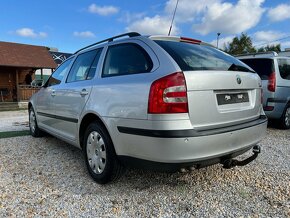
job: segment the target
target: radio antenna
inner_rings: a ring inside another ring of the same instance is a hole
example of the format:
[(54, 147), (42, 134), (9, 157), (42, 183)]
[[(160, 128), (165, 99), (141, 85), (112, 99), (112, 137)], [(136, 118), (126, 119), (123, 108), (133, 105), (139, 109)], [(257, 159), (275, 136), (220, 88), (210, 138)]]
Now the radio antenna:
[(171, 23), (168, 34), (169, 37), (171, 32), (172, 27), (176, 12), (179, 1), (180, 0), (177, 0), (173, 15)]

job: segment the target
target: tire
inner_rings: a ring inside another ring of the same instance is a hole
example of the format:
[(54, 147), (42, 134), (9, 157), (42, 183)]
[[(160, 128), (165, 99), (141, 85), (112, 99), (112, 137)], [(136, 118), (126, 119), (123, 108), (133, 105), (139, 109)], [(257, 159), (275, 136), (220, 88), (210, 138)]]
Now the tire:
[(280, 124), (283, 129), (290, 129), (290, 104), (287, 104), (287, 105), (280, 120)]
[(84, 153), (86, 165), (90, 175), (96, 182), (100, 184), (104, 184), (115, 180), (119, 178), (123, 174), (124, 168), (121, 164), (117, 158), (112, 141), (109, 135), (104, 127), (96, 122), (92, 122), (87, 128), (84, 137), (83, 151)]
[(32, 106), (29, 110), (29, 124), (30, 134), (34, 137), (39, 137), (43, 136), (43, 132), (39, 129), (37, 122), (35, 113), (33, 108)]

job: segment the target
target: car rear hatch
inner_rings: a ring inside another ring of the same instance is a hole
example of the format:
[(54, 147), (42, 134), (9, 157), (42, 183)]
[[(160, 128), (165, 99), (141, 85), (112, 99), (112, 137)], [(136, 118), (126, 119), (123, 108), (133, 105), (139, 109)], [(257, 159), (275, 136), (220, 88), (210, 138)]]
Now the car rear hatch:
[(260, 94), (260, 90), (258, 87), (258, 79), (256, 76), (252, 76), (245, 72), (219, 71), (210, 71), (206, 72), (202, 71), (184, 71), (187, 87), (189, 114), (193, 126), (202, 128), (218, 128), (219, 126), (232, 125), (249, 121), (255, 119), (260, 116), (261, 101)]
[(189, 38), (185, 42), (181, 39), (179, 42), (175, 41), (156, 40), (156, 43), (160, 45), (165, 51), (167, 51), (180, 67), (184, 75), (186, 84), (187, 91), (188, 111), (193, 128), (201, 129), (211, 129), (235, 125), (248, 122), (258, 118), (261, 113), (261, 81), (258, 75), (240, 61), (208, 45), (203, 45), (200, 41), (194, 40), (192, 43)]

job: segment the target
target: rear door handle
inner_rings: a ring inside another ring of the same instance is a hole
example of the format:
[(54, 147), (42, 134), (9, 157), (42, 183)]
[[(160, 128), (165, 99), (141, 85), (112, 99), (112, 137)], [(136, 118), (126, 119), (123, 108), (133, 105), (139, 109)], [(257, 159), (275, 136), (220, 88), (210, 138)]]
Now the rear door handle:
[(53, 96), (56, 96), (55, 90), (52, 90), (51, 95), (51, 96), (55, 97)]
[(82, 89), (82, 91), (80, 93), (81, 97), (82, 96), (88, 95), (88, 91), (86, 89)]

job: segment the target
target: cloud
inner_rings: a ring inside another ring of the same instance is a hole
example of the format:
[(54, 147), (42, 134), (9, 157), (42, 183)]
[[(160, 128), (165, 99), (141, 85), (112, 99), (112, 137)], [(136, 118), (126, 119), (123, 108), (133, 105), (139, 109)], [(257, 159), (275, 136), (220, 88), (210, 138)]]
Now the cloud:
[[(129, 25), (126, 29), (128, 31), (134, 31), (138, 32), (142, 34), (148, 35), (158, 34), (167, 35), (168, 33), (171, 22), (167, 17), (163, 17), (159, 15), (157, 15), (153, 17), (145, 17), (142, 19), (136, 21)], [(171, 33), (171, 35), (175, 35), (179, 33), (179, 32), (178, 28), (174, 25), (173, 25)]]
[(253, 34), (253, 36), (254, 46), (258, 48), (263, 47), (269, 45), (274, 45), (281, 44), (281, 48), (284, 49), (282, 48), (290, 47), (290, 41), (281, 41), (278, 39), (286, 38), (284, 37), (288, 35), (289, 34), (276, 31), (259, 31)]
[[(248, 30), (256, 26), (259, 22), (266, 9), (262, 7), (265, 0), (239, 0), (234, 3), (232, 1), (218, 0), (205, 0), (199, 1), (183, 0), (179, 2), (174, 21), (174, 34), (180, 33), (178, 26), (181, 25), (188, 24), (192, 25), (192, 31), (204, 35), (220, 32), (225, 35), (228, 34), (239, 34)], [(176, 0), (167, 0), (164, 11), (153, 17), (148, 17), (148, 16), (135, 20), (128, 19), (129, 25), (125, 30), (139, 30), (140, 32), (164, 34), (167, 34), (175, 7), (176, 7)], [(143, 27), (145, 30), (141, 31)], [(138, 25), (142, 26), (141, 29)]]
[[(137, 16), (132, 16), (129, 12), (124, 19), (130, 24), (126, 29), (126, 31), (137, 31), (144, 34), (163, 34), (167, 35), (170, 27), (172, 16), (174, 10), (176, 5), (176, 0), (168, 0), (164, 9), (164, 12), (151, 17), (146, 16), (141, 13), (137, 14)], [(177, 26), (178, 23), (191, 22), (197, 14), (206, 9), (207, 5), (218, 0), (203, 0), (203, 2), (197, 1), (187, 0), (179, 1), (178, 8), (174, 21), (171, 34), (174, 35), (181, 33)]]
[[(219, 38), (219, 48), (224, 48), (225, 46), (226, 45), (231, 42), (232, 42), (232, 41), (235, 36), (236, 35), (232, 35), (230, 36)], [(217, 44), (217, 39), (214, 40), (209, 43), (212, 44), (214, 46), (218, 45)]]
[[(183, 0), (179, 1), (178, 6), (175, 17), (175, 21), (179, 23), (188, 22), (198, 19), (198, 15), (200, 15), (204, 12), (205, 12), (208, 7), (209, 6), (217, 2), (219, 2), (219, 0), (206, 0), (200, 1), (186, 0)], [(165, 9), (165, 13), (171, 16), (173, 15), (174, 10), (176, 6), (176, 0), (168, 0), (166, 3)]]
[(290, 41), (283, 41), (285, 42), (281, 42), (281, 47), (285, 49), (286, 48), (290, 48)]
[(277, 6), (277, 7), (269, 9), (267, 15), (270, 20), (274, 22), (282, 21), (290, 18), (290, 5), (285, 4), (281, 4)]
[(270, 42), (276, 40), (285, 36), (287, 34), (275, 31), (259, 31), (255, 33), (254, 34), (253, 36), (255, 41), (266, 42)]
[(125, 11), (122, 15), (118, 20), (118, 21), (127, 23), (131, 23), (132, 22), (143, 18), (146, 14), (145, 12), (137, 13), (130, 13), (129, 11)]
[(43, 32), (39, 32), (38, 36), (39, 34), (39, 36), (44, 38), (47, 37), (47, 33)]
[(261, 6), (264, 0), (239, 0), (235, 6), (231, 3), (225, 3), (227, 2), (222, 3), (220, 0), (216, 0), (214, 4), (208, 5), (206, 9), (202, 18), (202, 23), (193, 25), (193, 30), (203, 35), (205, 35), (211, 32), (220, 32), (226, 34), (233, 34), (240, 33), (249, 29), (257, 25), (260, 20), (262, 15), (265, 10)]
[(106, 16), (118, 13), (119, 11), (120, 10), (116, 7), (112, 6), (99, 6), (95, 4), (91, 4), (88, 8), (88, 11), (91, 13), (97, 14), (102, 16)]
[(75, 31), (73, 34), (74, 36), (84, 38), (94, 38), (95, 36), (95, 34), (90, 31), (85, 31), (81, 32)]
[(283, 42), (283, 45), (286, 47), (290, 48), (290, 41), (287, 41)]
[(16, 29), (15, 33), (20, 36), (24, 37), (33, 38), (43, 38), (47, 37), (47, 33), (43, 32), (38, 32), (38, 33), (33, 30), (34, 29), (28, 28), (22, 28), (17, 30)]
[[(194, 22), (193, 31), (205, 35), (211, 32), (221, 32), (225, 34), (235, 34), (240, 33), (249, 29), (257, 25), (261, 18), (261, 17), (265, 10), (262, 6), (265, 0), (240, 0), (235, 4), (221, 0), (207, 0), (199, 1), (185, 0), (179, 1), (179, 2), (176, 14), (175, 21), (177, 23), (183, 23)], [(168, 15), (172, 15), (176, 5), (176, 0), (168, 0), (166, 4), (165, 11)]]

